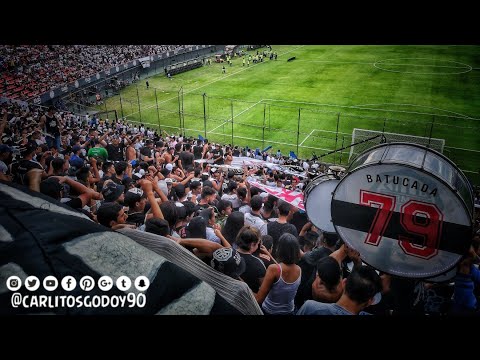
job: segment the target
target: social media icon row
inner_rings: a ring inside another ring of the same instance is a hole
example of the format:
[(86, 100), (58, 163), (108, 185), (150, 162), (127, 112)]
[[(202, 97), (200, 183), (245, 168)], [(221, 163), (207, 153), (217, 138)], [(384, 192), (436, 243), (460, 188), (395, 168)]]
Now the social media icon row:
[[(85, 291), (91, 291), (95, 286), (95, 280), (90, 276), (85, 276), (80, 279), (78, 284), (80, 288)], [(71, 291), (75, 289), (77, 285), (76, 279), (72, 276), (66, 276), (60, 282), (62, 289), (66, 291)], [(113, 288), (114, 282), (110, 276), (101, 276), (98, 281), (98, 287), (103, 291), (108, 291)], [(122, 291), (128, 291), (132, 286), (132, 280), (126, 276), (120, 276), (115, 283), (118, 289)], [(43, 288), (48, 291), (52, 291), (56, 290), (59, 284), (57, 279), (53, 276), (46, 276), (43, 281)], [(146, 276), (140, 276), (135, 279), (134, 284), (135, 288), (139, 291), (146, 291), (151, 283)], [(36, 291), (40, 286), (40, 280), (35, 276), (30, 276), (25, 279), (25, 286), (28, 291)], [(7, 288), (12, 291), (16, 291), (20, 289), (22, 285), (22, 280), (17, 276), (10, 276), (7, 280)]]

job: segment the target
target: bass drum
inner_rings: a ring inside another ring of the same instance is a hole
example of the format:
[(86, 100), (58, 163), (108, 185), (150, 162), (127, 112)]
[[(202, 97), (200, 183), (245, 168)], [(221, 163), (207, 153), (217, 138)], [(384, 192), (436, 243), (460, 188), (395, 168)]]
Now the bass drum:
[(331, 219), (331, 201), (333, 192), (340, 181), (336, 176), (328, 174), (330, 175), (321, 175), (312, 180), (306, 187), (304, 193), (304, 202), (305, 210), (311, 222), (318, 228), (324, 232), (331, 233), (335, 233), (335, 229)]
[(364, 152), (353, 161), (346, 174), (334, 191), (331, 207), (332, 220), (336, 230), (345, 243), (359, 251), (363, 261), (380, 270), (393, 275), (416, 278), (431, 278), (449, 272), (469, 249), (472, 233), (473, 201), (473, 192), (469, 182), (463, 173), (450, 160), (440, 153), (419, 145), (408, 143), (391, 143), (376, 146)]

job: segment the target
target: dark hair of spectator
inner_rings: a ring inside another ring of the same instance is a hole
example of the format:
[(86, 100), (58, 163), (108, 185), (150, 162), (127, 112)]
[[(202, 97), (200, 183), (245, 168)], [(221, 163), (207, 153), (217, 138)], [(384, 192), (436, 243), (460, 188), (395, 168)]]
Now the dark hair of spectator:
[(323, 233), (323, 240), (328, 247), (330, 247), (335, 246), (338, 240), (338, 235), (335, 233)]
[(172, 229), (176, 226), (175, 225), (178, 220), (177, 212), (177, 208), (174, 202), (168, 201), (167, 202), (163, 202), (160, 204), (160, 208), (163, 214), (164, 218), (168, 223), (170, 228)]
[(229, 243), (232, 244), (234, 243), (239, 232), (243, 228), (244, 224), (244, 213), (237, 211), (233, 211), (227, 218), (225, 224), (221, 230), (222, 234)]
[(268, 235), (262, 235), (261, 240), (262, 238), (262, 243), (265, 247), (267, 250), (271, 251), (273, 247), (273, 238), (272, 236), (267, 234)]
[(110, 222), (113, 221), (117, 221), (118, 215), (118, 213), (122, 210), (122, 206), (119, 204), (115, 202), (104, 202), (100, 207), (97, 212), (97, 220), (100, 224), (110, 228)]
[(185, 207), (186, 206), (177, 206), (176, 213), (177, 211), (177, 216), (178, 220), (185, 220), (187, 217), (187, 211)]
[(170, 229), (167, 221), (163, 219), (155, 218), (149, 218), (145, 223), (145, 231), (151, 233), (158, 235), (165, 236), (170, 234)]
[(213, 188), (209, 186), (204, 186), (202, 189), (202, 194), (201, 192), (202, 199), (203, 199), (208, 196), (217, 194)]
[(367, 266), (359, 266), (361, 267), (354, 268), (348, 277), (346, 283), (345, 288), (345, 292), (351, 300), (355, 301), (358, 304), (362, 304), (366, 302), (376, 294), (382, 290), (382, 284), (381, 279), (374, 269)]
[(330, 292), (334, 291), (338, 285), (341, 279), (342, 272), (339, 264), (337, 260), (330, 256), (327, 256), (318, 261), (317, 266), (317, 271), (318, 275), (322, 282), (325, 286)]
[(243, 201), (246, 199), (247, 195), (247, 189), (245, 187), (241, 187), (237, 189), (237, 197)]
[(117, 175), (122, 175), (122, 173), (124, 173), (127, 168), (128, 164), (124, 161), (120, 161), (114, 165), (115, 171)]
[(222, 212), (223, 211), (230, 207), (231, 209), (232, 207), (232, 202), (228, 200), (220, 199), (222, 200), (218, 201), (217, 208), (220, 215)]
[(204, 209), (200, 211), (199, 216), (201, 216), (207, 223), (208, 224), (210, 220), (212, 220), (214, 217), (215, 216), (213, 208), (209, 207), (209, 208)]
[(59, 158), (54, 158), (51, 163), (51, 167), (52, 166), (54, 171), (57, 171), (62, 170), (65, 162), (65, 159)]
[(193, 202), (189, 201), (185, 201), (181, 203), (184, 205), (186, 213), (186, 217), (191, 216), (195, 211), (196, 206), (195, 205)]
[(76, 175), (77, 179), (83, 181), (83, 182), (87, 182), (89, 174), (89, 170), (90, 171), (88, 167), (82, 167), (76, 171)]
[(239, 248), (246, 251), (249, 251), (252, 243), (257, 243), (260, 239), (260, 232), (255, 228), (251, 226), (244, 226), (239, 232), (236, 238), (236, 242)]
[(62, 187), (57, 178), (51, 177), (42, 181), (40, 184), (40, 191), (41, 193), (50, 197), (56, 200), (60, 200)]
[(192, 218), (188, 225), (186, 227), (186, 233), (188, 238), (199, 238), (206, 239), (206, 233), (207, 223), (203, 217), (198, 216), (193, 218)]
[(263, 204), (263, 201), (261, 197), (262, 196), (256, 195), (251, 198), (250, 205), (253, 211), (257, 211), (260, 210)]
[(300, 258), (300, 247), (297, 238), (293, 235), (288, 233), (284, 233), (278, 240), (275, 259), (276, 258), (278, 262), (282, 262), (286, 264), (295, 264)]
[(282, 201), (278, 207), (279, 213), (282, 216), (287, 216), (289, 214), (290, 210), (290, 204), (284, 201)]
[(273, 195), (269, 194), (267, 198), (267, 201), (266, 202), (274, 204), (274, 203), (278, 201), (278, 198)]
[(261, 190), (255, 187), (251, 187), (250, 189), (251, 197), (252, 197), (259, 194), (261, 191)]
[(109, 161), (107, 161), (103, 163), (102, 168), (103, 172), (105, 173), (107, 172), (109, 167), (110, 167), (115, 164), (114, 163)]
[(270, 202), (269, 203), (268, 201), (263, 204), (264, 210), (264, 211), (269, 212), (274, 210), (274, 204)]

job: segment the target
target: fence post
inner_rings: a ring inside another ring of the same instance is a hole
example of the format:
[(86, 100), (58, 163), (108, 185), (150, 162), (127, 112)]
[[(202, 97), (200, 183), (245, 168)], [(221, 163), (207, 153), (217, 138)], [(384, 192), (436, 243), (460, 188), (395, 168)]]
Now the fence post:
[(203, 102), (204, 118), (204, 137), (207, 138), (206, 121), (207, 121), (206, 114), (206, 93), (203, 93)]
[(266, 104), (264, 104), (263, 120), (264, 127), (265, 126), (266, 116)]
[(435, 120), (435, 116), (433, 116), (431, 124), (431, 127), (429, 137), (428, 146), (426, 147), (430, 148), (431, 140), (432, 137), (434, 124)]
[(121, 92), (119, 93), (120, 97), (120, 105), (121, 109), (122, 119), (124, 118), (123, 106), (122, 101)]
[(234, 132), (233, 127), (234, 115), (233, 104), (233, 100), (231, 100), (231, 146), (233, 147), (234, 137), (233, 130)]
[(181, 87), (178, 92), (178, 101), (179, 123), (179, 129), (181, 133), (182, 124), (181, 111), (181, 98), (180, 94), (182, 89), (182, 87)]
[(136, 88), (137, 96), (138, 106), (140, 121), (142, 121), (141, 112), (140, 103), (139, 92), (138, 88), (138, 84), (136, 84)]
[(181, 104), (182, 108), (182, 130), (181, 132), (185, 138), (185, 125), (184, 108), (184, 100), (183, 85), (181, 89), (182, 93), (182, 100)]
[(263, 121), (262, 132), (262, 145), (264, 149), (265, 147), (265, 123), (266, 119), (264, 115)]
[[(338, 136), (339, 127), (340, 113), (338, 113), (337, 116), (337, 120), (336, 135), (335, 146), (335, 150), (337, 150)], [(336, 164), (336, 151), (334, 154), (334, 164)]]
[[(342, 144), (341, 148), (343, 149), (344, 147), (345, 136), (342, 136)], [(343, 150), (340, 153), (340, 157), (339, 164), (342, 164), (342, 160)]]
[(159, 129), (160, 134), (161, 132), (161, 128), (159, 112), (158, 103), (157, 90), (158, 89), (154, 88), (155, 97), (156, 101), (157, 117)]
[(268, 113), (268, 128), (270, 132), (270, 114), (271, 104), (269, 104), (268, 109), (269, 110)]
[(297, 143), (296, 141), (297, 147), (297, 156), (299, 156), (299, 142), (300, 126), (301, 110), (301, 108), (298, 109), (298, 113), (297, 130)]

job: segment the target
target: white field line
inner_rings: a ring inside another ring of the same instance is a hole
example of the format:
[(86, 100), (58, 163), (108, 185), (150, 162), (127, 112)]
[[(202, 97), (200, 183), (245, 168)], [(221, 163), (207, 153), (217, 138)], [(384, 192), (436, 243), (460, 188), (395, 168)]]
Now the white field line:
[[(406, 113), (424, 115), (430, 115), (440, 117), (453, 117), (450, 115), (446, 115), (430, 113), (410, 111), (398, 110), (391, 110), (379, 108), (372, 108), (364, 107), (364, 105), (355, 106), (355, 105), (350, 106), (321, 103), (310, 102), (296, 101), (277, 99), (263, 99), (263, 101), (282, 102), (298, 104), (317, 105), (332, 107), (362, 109), (389, 112)], [(471, 120), (480, 120), (480, 119), (476, 118), (470, 117), (464, 115), (460, 118)], [(399, 104), (404, 105), (419, 106), (414, 104)], [(449, 111), (444, 109), (434, 108), (443, 111)]]
[[(268, 140), (264, 141), (270, 143), (274, 144), (285, 145), (296, 147), (296, 144), (287, 143), (275, 141)], [(263, 140), (254, 138), (239, 136), (234, 136), (234, 138), (244, 139), (253, 141), (262, 142), (262, 141)], [(318, 150), (331, 151), (334, 149), (329, 149), (314, 147), (308, 146), (303, 146), (302, 148), (314, 149)], [(220, 135), (224, 135), (226, 134), (218, 133), (211, 133), (209, 134)]]
[(448, 68), (459, 69), (465, 69), (470, 67), (472, 69), (480, 69), (478, 68), (472, 68), (470, 65), (466, 64), (463, 66), (436, 65), (431, 64), (424, 64), (426, 65), (418, 64), (409, 64), (387, 63), (383, 63), (378, 61), (372, 62), (355, 62), (345, 61), (325, 60), (297, 60), (295, 61), (310, 62), (330, 63), (349, 64), (353, 64), (370, 65), (374, 66), (376, 64), (381, 64), (399, 66), (412, 66), (423, 67), (421, 66), (430, 67)]
[(225, 121), (213, 129), (209, 131), (206, 132), (208, 133), (213, 133), (213, 131), (217, 129), (227, 123), (228, 123), (228, 119), (227, 121)]
[(328, 63), (332, 63), (351, 64), (355, 64), (368, 65), (372, 65), (373, 67), (374, 62), (356, 62), (344, 61), (326, 60), (296, 60), (294, 61), (309, 62), (313, 62)]
[[(468, 68), (465, 66), (457, 66), (439, 65), (433, 65), (424, 64), (426, 65), (418, 64), (398, 64), (392, 63), (378, 62), (377, 60), (376, 64), (386, 65), (405, 66), (415, 66), (422, 67), (420, 66), (431, 67), (452, 68), (458, 68), (463, 69)], [(472, 67), (467, 64), (464, 65), (466, 65), (471, 68)]]
[(446, 149), (449, 149), (460, 150), (464, 151), (480, 153), (480, 150), (476, 150), (463, 148), (454, 147), (448, 146), (443, 147)]
[[(251, 108), (255, 106), (263, 101), (263, 99), (260, 100), (246, 109), (242, 111), (236, 115), (233, 116), (233, 120), (234, 119), (240, 115), (251, 109)], [(231, 121), (231, 119), (228, 119), (223, 122), (223, 123), (211, 130), (206, 132), (208, 133), (212, 132), (225, 124)]]
[(312, 130), (299, 145), (300, 146), (302, 146), (305, 141), (311, 136), (314, 131), (316, 131), (316, 129), (312, 129)]

